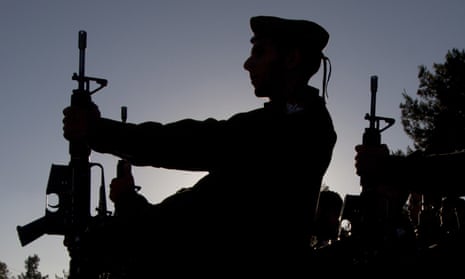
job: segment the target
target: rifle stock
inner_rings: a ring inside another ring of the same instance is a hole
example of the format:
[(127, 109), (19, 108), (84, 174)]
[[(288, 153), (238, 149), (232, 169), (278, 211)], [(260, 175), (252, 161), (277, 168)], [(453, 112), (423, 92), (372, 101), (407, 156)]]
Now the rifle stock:
[(71, 194), (71, 170), (68, 166), (52, 164), (46, 192), (47, 196), (56, 195), (58, 204), (49, 204), (45, 211), (45, 215), (24, 226), (17, 226), (18, 237), (23, 247), (45, 234), (65, 235), (71, 229), (66, 222), (70, 219), (70, 209), (72, 197)]
[(47, 229), (50, 227), (49, 222), (50, 219), (46, 216), (37, 219), (23, 226), (18, 226), (16, 227), (20, 242), (22, 246), (25, 246), (43, 235), (47, 233)]

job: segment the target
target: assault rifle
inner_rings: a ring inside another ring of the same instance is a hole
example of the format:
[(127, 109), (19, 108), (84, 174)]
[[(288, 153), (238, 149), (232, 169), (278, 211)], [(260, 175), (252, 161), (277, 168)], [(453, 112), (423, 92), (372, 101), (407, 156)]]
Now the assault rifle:
[[(360, 256), (366, 257), (368, 253), (377, 253), (376, 248), (380, 241), (383, 241), (385, 225), (384, 221), (388, 218), (390, 208), (386, 200), (381, 197), (377, 192), (377, 183), (375, 177), (368, 175), (363, 175), (360, 180), (361, 192), (359, 196), (355, 195), (347, 195), (345, 198), (341, 216), (341, 224), (346, 225), (342, 222), (350, 221), (350, 232), (344, 231), (348, 228), (341, 227), (340, 236), (347, 237), (348, 234), (357, 244), (358, 248), (363, 249)], [(371, 76), (370, 81), (371, 97), (370, 112), (365, 115), (365, 119), (369, 121), (369, 125), (364, 131), (362, 138), (363, 145), (378, 146), (382, 145), (381, 138), (381, 133), (393, 125), (395, 122), (394, 118), (383, 117), (376, 115), (376, 97), (378, 82), (378, 76)], [(380, 121), (386, 122), (381, 128)], [(356, 259), (359, 261), (364, 261), (367, 259)]]
[[(361, 192), (360, 196), (361, 200), (361, 225), (364, 232), (364, 237), (368, 239), (376, 238), (382, 234), (383, 227), (390, 210), (389, 205), (385, 199), (381, 198), (377, 192), (377, 186), (376, 177), (366, 174), (360, 177)], [(378, 82), (378, 76), (371, 76), (370, 81), (371, 96), (370, 113), (365, 114), (365, 119), (369, 121), (369, 126), (366, 128), (362, 137), (362, 141), (363, 145), (375, 146), (379, 146), (382, 144), (381, 137), (381, 133), (393, 125), (395, 121), (393, 118), (382, 117), (376, 115), (376, 97)], [(379, 126), (382, 120), (387, 124), (383, 127)]]
[[(103, 169), (100, 164), (89, 162), (90, 148), (85, 142), (77, 141), (70, 141), (69, 146), (70, 161), (68, 165), (52, 164), (46, 192), (47, 197), (55, 196), (59, 200), (52, 204), (48, 204), (43, 217), (23, 226), (16, 226), (22, 247), (26, 245), (45, 234), (64, 235), (64, 243), (67, 247), (70, 256), (69, 279), (81, 279), (100, 278), (97, 271), (90, 262), (85, 241), (85, 236), (91, 224), (99, 223), (104, 225), (106, 218), (112, 214), (107, 210)], [(86, 31), (79, 31), (78, 35), (79, 61), (79, 72), (73, 74), (72, 79), (78, 82), (78, 88), (73, 90), (71, 97), (71, 106), (85, 108), (91, 105), (91, 95), (95, 93), (107, 85), (107, 80), (99, 78), (85, 76), (85, 55), (87, 36)], [(99, 203), (97, 213), (94, 217), (90, 212), (91, 202), (91, 169), (94, 165), (102, 169)], [(99, 86), (91, 90), (91, 82)]]

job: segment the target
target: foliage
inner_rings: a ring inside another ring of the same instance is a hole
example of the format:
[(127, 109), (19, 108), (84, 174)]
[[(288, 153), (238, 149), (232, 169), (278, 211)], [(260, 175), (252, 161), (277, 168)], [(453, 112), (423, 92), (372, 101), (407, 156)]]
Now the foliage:
[(404, 92), (403, 94), (404, 102), (400, 104), (402, 125), (405, 131), (413, 140), (415, 149), (432, 153), (449, 152), (465, 149), (465, 50), (460, 51), (455, 48), (447, 52), (444, 64), (433, 63), (434, 72), (429, 71), (427, 67), (423, 65), (419, 66), (419, 72), (418, 77), (420, 82), (418, 92), (417, 90), (418, 99), (413, 98)]
[(0, 261), (0, 279), (7, 279), (11, 278), (10, 276), (10, 272), (6, 264), (5, 263)]
[(61, 276), (55, 275), (55, 279), (65, 279), (69, 278), (69, 273), (67, 273), (64, 269), (63, 271), (63, 276)]
[(43, 276), (42, 276), (41, 272), (38, 270), (40, 259), (36, 254), (32, 256), (29, 256), (25, 261), (25, 266), (26, 272), (19, 275), (18, 274), (18, 279), (47, 279), (49, 275)]
[[(44, 276), (38, 271), (40, 259), (37, 254), (29, 257), (25, 260), (25, 266), (26, 272), (21, 274), (16, 277), (12, 276), (10, 272), (6, 263), (0, 261), (0, 279), (48, 279), (49, 275)], [(63, 270), (63, 276), (55, 275), (55, 279), (65, 279), (69, 278), (69, 273)]]

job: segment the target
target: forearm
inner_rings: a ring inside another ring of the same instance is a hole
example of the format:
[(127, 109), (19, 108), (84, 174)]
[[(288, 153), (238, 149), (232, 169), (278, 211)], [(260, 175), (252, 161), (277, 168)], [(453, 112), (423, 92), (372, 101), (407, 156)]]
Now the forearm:
[[(144, 155), (145, 151), (149, 148), (149, 137), (147, 134), (147, 128), (141, 128), (141, 124), (124, 123), (105, 118), (101, 118), (92, 128), (90, 135), (89, 143), (92, 150), (102, 153), (112, 154), (127, 160), (133, 164), (138, 165), (151, 165), (153, 162), (148, 162)], [(157, 127), (161, 127), (161, 124), (154, 122), (146, 125), (151, 125), (152, 133), (156, 133)], [(155, 142), (150, 142), (154, 145), (158, 144)]]
[(215, 158), (219, 155), (214, 152), (219, 143), (225, 143), (221, 140), (215, 140), (222, 135), (216, 128), (215, 121), (206, 121), (184, 120), (167, 124), (163, 124), (155, 122), (144, 122), (139, 124), (125, 123), (104, 118), (100, 118), (92, 127), (89, 140), (92, 150), (102, 153), (109, 153), (127, 160), (132, 164), (138, 166), (147, 166), (160, 167), (172, 169), (195, 170), (203, 171), (208, 169), (212, 162), (218, 162)]
[(419, 192), (446, 195), (465, 195), (465, 152), (458, 152), (446, 154), (410, 156), (406, 157), (403, 171), (402, 172), (408, 183), (412, 188), (414, 190)]

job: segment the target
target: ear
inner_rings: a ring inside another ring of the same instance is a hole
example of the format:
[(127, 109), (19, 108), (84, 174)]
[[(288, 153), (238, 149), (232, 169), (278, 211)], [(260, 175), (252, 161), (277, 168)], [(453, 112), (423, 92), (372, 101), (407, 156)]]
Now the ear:
[(286, 65), (288, 69), (292, 69), (296, 67), (301, 64), (302, 58), (302, 54), (299, 48), (293, 48), (288, 51), (286, 59)]

